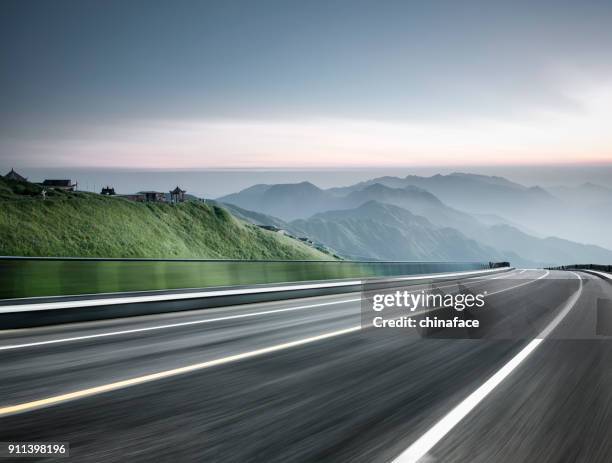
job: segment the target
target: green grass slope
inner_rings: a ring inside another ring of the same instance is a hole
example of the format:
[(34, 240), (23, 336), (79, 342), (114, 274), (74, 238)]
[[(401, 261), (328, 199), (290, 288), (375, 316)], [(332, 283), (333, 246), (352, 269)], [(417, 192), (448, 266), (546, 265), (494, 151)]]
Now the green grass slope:
[(296, 260), (301, 259), (328, 260), (333, 258), (298, 241), (238, 220), (223, 208), (195, 201), (174, 205), (169, 204), (137, 203), (122, 198), (106, 197), (89, 193), (50, 192), (46, 200), (41, 199), (39, 186), (28, 183), (8, 181), (0, 177), (0, 255), (23, 256), (161, 258), (277, 259)]

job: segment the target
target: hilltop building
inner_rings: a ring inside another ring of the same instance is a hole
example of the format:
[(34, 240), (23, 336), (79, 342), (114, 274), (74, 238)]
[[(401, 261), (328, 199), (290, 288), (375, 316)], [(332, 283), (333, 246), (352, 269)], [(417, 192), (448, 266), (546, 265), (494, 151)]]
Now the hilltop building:
[(18, 174), (14, 169), (10, 169), (12, 170), (3, 177), (8, 180), (21, 181), (25, 182), (28, 179)]
[(47, 179), (40, 185), (46, 188), (68, 191), (75, 191), (78, 185), (75, 181), (74, 185), (71, 180), (67, 179)]
[(103, 195), (113, 196), (116, 194), (114, 188), (112, 187), (107, 186), (103, 188), (102, 189), (100, 194)]
[(184, 202), (186, 190), (182, 190), (177, 186), (175, 189), (170, 191), (170, 198), (172, 203), (175, 203)]
[(144, 195), (144, 201), (147, 202), (166, 202), (166, 194), (162, 192), (154, 191), (142, 191), (137, 193), (137, 195)]

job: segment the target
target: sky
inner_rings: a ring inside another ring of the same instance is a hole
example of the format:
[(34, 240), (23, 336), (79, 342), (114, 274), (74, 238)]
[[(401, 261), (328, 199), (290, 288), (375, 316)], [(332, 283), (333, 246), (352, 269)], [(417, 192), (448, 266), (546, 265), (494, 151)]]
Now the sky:
[(0, 167), (31, 168), (43, 167), (156, 169), (257, 168), (330, 168), (483, 166), (568, 164), (596, 165), (612, 163), (612, 2), (608, 1), (332, 1), (277, 1), (105, 0), (2, 0), (0, 8)]

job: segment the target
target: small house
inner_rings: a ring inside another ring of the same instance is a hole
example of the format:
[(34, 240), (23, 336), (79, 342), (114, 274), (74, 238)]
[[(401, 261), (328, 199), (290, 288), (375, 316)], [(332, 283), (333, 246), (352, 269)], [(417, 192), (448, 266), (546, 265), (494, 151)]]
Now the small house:
[(166, 194), (162, 192), (154, 191), (142, 191), (137, 193), (139, 194), (137, 195), (144, 195), (144, 201), (147, 202), (165, 202), (166, 200)]
[(102, 195), (106, 195), (110, 196), (112, 195), (114, 196), (116, 194), (114, 188), (115, 187), (111, 187), (107, 186), (103, 188), (102, 189), (100, 194)]
[(24, 182), (28, 179), (22, 176), (12, 169), (10, 169), (12, 170), (3, 177), (8, 180), (20, 181)]
[(182, 190), (177, 186), (175, 189), (170, 191), (170, 199), (172, 203), (175, 203), (184, 202), (186, 190)]
[(44, 188), (51, 189), (61, 190), (68, 191), (75, 191), (77, 187), (77, 183), (75, 181), (74, 185), (71, 180), (67, 179), (47, 179), (41, 184)]

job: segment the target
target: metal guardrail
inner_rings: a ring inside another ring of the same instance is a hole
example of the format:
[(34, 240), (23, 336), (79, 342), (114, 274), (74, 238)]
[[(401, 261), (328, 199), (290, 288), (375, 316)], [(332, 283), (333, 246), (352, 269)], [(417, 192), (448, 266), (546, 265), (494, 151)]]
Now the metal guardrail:
[(505, 267), (509, 263), (477, 262), (369, 262), (347, 261), (250, 261), (228, 260), (170, 260), (134, 259), (49, 258), (0, 257), (0, 299), (52, 296), (181, 289), (296, 282), (427, 274)]
[(612, 265), (590, 264), (573, 264), (571, 265), (562, 266), (547, 268), (550, 270), (592, 270), (610, 273), (612, 273)]
[(238, 287), (214, 288), (194, 290), (156, 291), (98, 295), (43, 297), (15, 299), (7, 299), (0, 301), (0, 329), (12, 329), (124, 317), (183, 311), (252, 303), (277, 301), (363, 291), (363, 283), (367, 281), (369, 288), (385, 289), (403, 287), (407, 285), (422, 284), (491, 275), (511, 271), (511, 267), (439, 273), (432, 275), (417, 275), (364, 279), (331, 280), (318, 282), (300, 282), (289, 284), (270, 284)]

